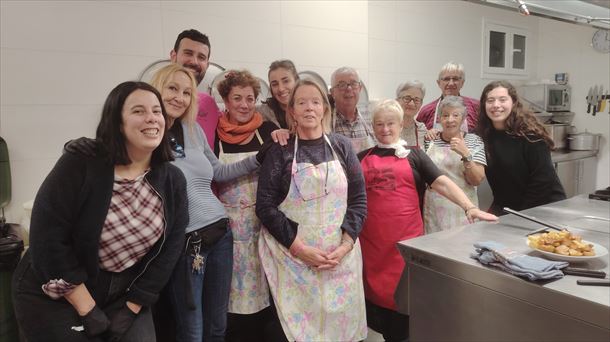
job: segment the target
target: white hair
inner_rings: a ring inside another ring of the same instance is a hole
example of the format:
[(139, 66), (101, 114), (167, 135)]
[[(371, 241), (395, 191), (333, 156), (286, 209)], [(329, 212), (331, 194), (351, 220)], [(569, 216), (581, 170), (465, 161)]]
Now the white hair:
[(331, 87), (334, 87), (336, 84), (336, 78), (338, 75), (349, 74), (355, 75), (359, 82), (360, 78), (357, 71), (354, 68), (350, 67), (344, 66), (335, 70), (331, 75)]

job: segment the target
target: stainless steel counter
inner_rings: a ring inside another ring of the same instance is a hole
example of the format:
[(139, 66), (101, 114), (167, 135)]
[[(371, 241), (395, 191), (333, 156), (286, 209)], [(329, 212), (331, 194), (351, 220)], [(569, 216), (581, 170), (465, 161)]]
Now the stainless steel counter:
[(579, 151), (561, 150), (551, 151), (551, 157), (553, 162), (555, 163), (568, 161), (582, 159), (595, 156), (597, 155), (598, 151)]
[[(475, 242), (494, 240), (518, 252), (535, 256), (540, 255), (527, 247), (525, 234), (541, 226), (512, 215), (502, 216), (498, 225), (481, 222), (401, 242), (397, 245), (406, 262), (410, 274), (402, 279), (396, 294), (400, 310), (409, 314), (412, 341), (444, 340), (453, 341), (561, 341), (610, 340), (610, 288), (606, 287), (576, 285), (576, 280), (582, 277), (568, 276), (554, 281), (532, 282), (482, 265), (470, 257)], [(610, 249), (610, 222), (585, 216), (610, 219), (610, 202), (591, 200), (584, 196), (576, 196), (571, 199), (523, 211), (531, 216), (567, 225), (571, 231), (582, 236), (584, 240), (592, 241)], [(609, 272), (610, 256), (572, 265)]]

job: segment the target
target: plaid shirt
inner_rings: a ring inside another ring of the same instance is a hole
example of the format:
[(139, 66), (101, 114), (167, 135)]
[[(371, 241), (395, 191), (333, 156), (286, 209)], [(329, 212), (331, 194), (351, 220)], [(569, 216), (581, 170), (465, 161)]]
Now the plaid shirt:
[[(111, 201), (100, 239), (99, 260), (100, 268), (112, 272), (120, 272), (135, 264), (147, 253), (162, 235), (165, 225), (163, 211), (162, 200), (152, 187), (144, 178), (145, 174), (133, 180), (123, 179), (115, 176)], [(76, 286), (61, 279), (54, 279), (42, 285), (43, 292), (53, 299), (58, 299), (72, 291)]]
[(147, 253), (162, 235), (165, 225), (161, 198), (144, 178), (145, 174), (133, 180), (123, 179), (115, 176), (112, 199), (100, 239), (99, 264), (101, 269), (113, 272), (120, 272), (135, 264)]
[(343, 135), (349, 138), (360, 138), (368, 136), (372, 137), (373, 141), (375, 141), (374, 134), (372, 128), (369, 123), (365, 120), (359, 111), (357, 109), (357, 115), (355, 121), (350, 121), (344, 117), (341, 113), (337, 112), (335, 108), (332, 114), (332, 131), (339, 134)]

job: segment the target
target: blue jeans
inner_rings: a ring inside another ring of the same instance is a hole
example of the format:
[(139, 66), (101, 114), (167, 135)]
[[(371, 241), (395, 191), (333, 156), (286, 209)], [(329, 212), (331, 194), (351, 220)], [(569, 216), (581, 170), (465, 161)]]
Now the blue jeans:
[[(169, 295), (176, 322), (176, 342), (199, 342), (224, 341), (230, 289), (232, 277), (233, 255), (233, 238), (230, 228), (222, 238), (211, 247), (200, 251), (201, 255), (205, 258), (205, 262), (199, 271), (193, 271), (192, 266), (194, 257), (188, 253), (183, 253), (177, 265), (173, 275), (168, 285)], [(189, 308), (186, 290), (189, 281), (195, 308)], [(180, 272), (185, 272), (185, 267), (188, 272), (185, 278)]]

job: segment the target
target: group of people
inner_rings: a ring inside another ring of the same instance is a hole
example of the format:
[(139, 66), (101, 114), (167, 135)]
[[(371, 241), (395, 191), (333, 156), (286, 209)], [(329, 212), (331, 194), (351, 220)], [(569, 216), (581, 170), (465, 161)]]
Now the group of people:
[[(125, 81), (112, 90), (106, 99), (95, 139), (82, 138), (71, 142), (38, 191), (32, 213), (29, 247), (13, 277), (13, 297), (17, 319), (28, 341), (152, 341), (165, 335), (178, 341), (356, 341), (366, 339), (367, 325), (383, 334), (385, 339), (399, 341), (408, 339), (408, 316), (398, 312), (393, 295), (405, 265), (395, 246), (396, 242), (480, 220), (495, 221), (504, 206), (519, 210), (566, 198), (549, 158), (553, 143), (541, 124), (523, 106), (510, 82), (500, 81), (487, 84), (479, 101), (459, 95), (465, 77), (462, 65), (448, 62), (438, 76), (442, 97), (422, 107), (425, 89), (420, 81), (408, 81), (397, 87), (396, 98), (376, 102), (370, 110), (371, 120), (357, 108), (362, 83), (355, 68), (341, 67), (332, 74), (330, 93), (313, 80), (300, 78), (291, 60), (274, 61), (268, 69), (271, 97), (256, 105), (261, 88), (256, 77), (246, 70), (230, 70), (217, 87), (225, 105), (222, 113), (210, 95), (196, 92), (209, 63), (210, 45), (208, 37), (193, 29), (179, 34), (170, 56), (172, 63), (156, 72), (151, 83)], [(487, 176), (495, 199), (489, 213), (478, 208), (476, 186)]]

